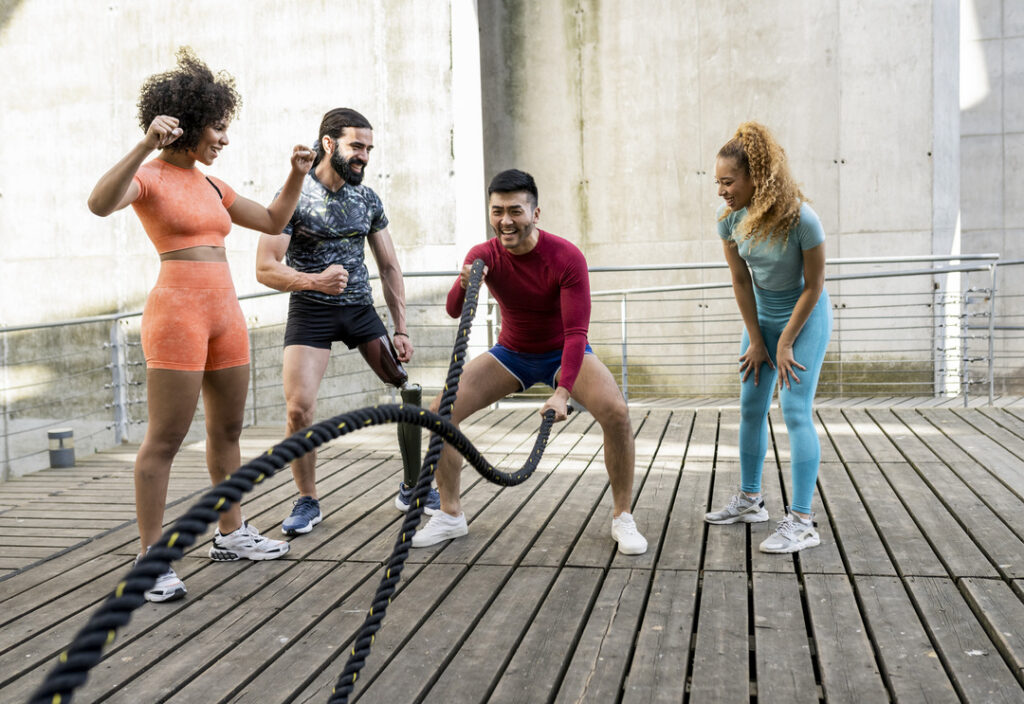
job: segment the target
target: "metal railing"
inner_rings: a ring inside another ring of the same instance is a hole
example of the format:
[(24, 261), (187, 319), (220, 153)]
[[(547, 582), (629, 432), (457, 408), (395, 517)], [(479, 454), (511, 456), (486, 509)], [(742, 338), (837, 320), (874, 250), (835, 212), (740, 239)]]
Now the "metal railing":
[[(996, 295), (997, 269), (1024, 264), (1024, 260), (1002, 261), (994, 253), (948, 256), (888, 257), (828, 260), (826, 274), (835, 317), (834, 332), (819, 383), (819, 397), (886, 396), (970, 396), (1024, 393), (1024, 319), (1018, 293)], [(139, 340), (140, 311), (49, 323), (0, 328), (3, 479), (47, 465), (45, 431), (58, 425), (74, 427), (76, 449), (82, 453), (128, 440), (139, 441), (145, 426), (145, 367)], [(723, 263), (591, 268), (593, 303), (589, 342), (617, 377), (627, 398), (735, 398), (739, 393), (736, 370), (742, 324)], [(249, 324), (252, 368), (246, 424), (285, 423), (280, 369), (287, 298), (275, 291), (239, 297)], [(445, 294), (457, 272), (406, 272), (408, 319), (417, 354), (408, 366), (411, 378), (429, 390), (440, 387), (447, 364), (454, 324), (444, 311)], [(336, 345), (319, 396), (318, 418), (395, 397), (367, 368), (359, 354)], [(481, 352), (496, 341), (500, 323), (492, 301), (483, 303), (470, 354)], [(200, 404), (191, 436), (202, 433), (202, 409)], [(629, 285), (642, 275), (644, 286)], [(709, 271), (718, 281), (703, 281)], [(523, 396), (547, 393), (539, 388)]]

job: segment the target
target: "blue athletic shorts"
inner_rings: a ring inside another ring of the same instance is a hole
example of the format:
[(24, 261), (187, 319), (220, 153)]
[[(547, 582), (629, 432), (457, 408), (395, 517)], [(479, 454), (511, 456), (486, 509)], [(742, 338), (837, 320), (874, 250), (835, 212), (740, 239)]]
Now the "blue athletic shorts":
[[(555, 378), (561, 367), (562, 349), (546, 353), (526, 353), (513, 351), (497, 343), (488, 352), (511, 374), (519, 381), (522, 390), (526, 390), (538, 382), (542, 382), (553, 388), (557, 387)], [(588, 343), (585, 348), (585, 354), (594, 354)]]

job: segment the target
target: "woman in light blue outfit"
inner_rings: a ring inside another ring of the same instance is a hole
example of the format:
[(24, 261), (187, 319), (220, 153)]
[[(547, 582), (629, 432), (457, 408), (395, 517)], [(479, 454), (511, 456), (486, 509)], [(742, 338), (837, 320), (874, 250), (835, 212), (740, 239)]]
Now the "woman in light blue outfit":
[(764, 126), (749, 121), (741, 125), (733, 138), (720, 149), (716, 162), (716, 184), (724, 203), (719, 209), (718, 229), (730, 269), (735, 297), (744, 322), (740, 359), (741, 391), (741, 419), (739, 435), (741, 474), (740, 490), (724, 508), (706, 514), (705, 521), (714, 524), (767, 521), (769, 517), (761, 493), (761, 474), (769, 439), (767, 417), (777, 379), (782, 410), (790, 440), (792, 485), (791, 506), (775, 532), (760, 544), (761, 552), (790, 553), (820, 544), (811, 507), (820, 459), (820, 444), (813, 421), (813, 400), (832, 327), (831, 304), (824, 286), (825, 249), (822, 225), (790, 174), (784, 152)]

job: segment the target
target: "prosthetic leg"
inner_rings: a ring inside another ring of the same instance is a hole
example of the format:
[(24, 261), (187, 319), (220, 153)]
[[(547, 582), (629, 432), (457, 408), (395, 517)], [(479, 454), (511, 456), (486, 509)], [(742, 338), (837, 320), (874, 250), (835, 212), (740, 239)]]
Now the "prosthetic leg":
[[(385, 335), (359, 344), (358, 349), (369, 365), (381, 380), (400, 389), (403, 403), (421, 405), (422, 393), (420, 385), (408, 383), (408, 375), (398, 360), (397, 355), (389, 339)], [(397, 426), (398, 439), (404, 468), (404, 485), (411, 488), (417, 482), (422, 462), (421, 451), (421, 427), (400, 422)]]

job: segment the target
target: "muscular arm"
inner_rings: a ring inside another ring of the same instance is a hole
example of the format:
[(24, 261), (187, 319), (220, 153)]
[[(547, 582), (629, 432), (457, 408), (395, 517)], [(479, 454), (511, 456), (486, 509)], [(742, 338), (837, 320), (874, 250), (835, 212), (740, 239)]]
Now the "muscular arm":
[(339, 294), (347, 284), (347, 271), (339, 265), (332, 265), (320, 273), (301, 273), (283, 262), (291, 238), (290, 234), (273, 236), (264, 234), (260, 238), (257, 253), (256, 279), (264, 285), (280, 291), (291, 291), (314, 290), (330, 294)]
[(88, 204), (90, 211), (97, 215), (106, 216), (129, 205), (139, 197), (140, 189), (133, 179), (139, 168), (152, 151), (165, 147), (175, 141), (182, 133), (176, 117), (161, 115), (155, 118), (148, 128), (143, 139), (136, 145), (104, 175), (100, 178), (89, 197)]
[(742, 379), (744, 382), (753, 371), (756, 386), (759, 382), (760, 366), (765, 363), (774, 368), (768, 353), (758, 322), (752, 279), (746, 263), (741, 257), (735, 244), (730, 241), (723, 241), (724, 254), (731, 273), (734, 295), (750, 340), (750, 345), (740, 359), (743, 375)]
[(568, 275), (568, 279), (560, 289), (560, 304), (564, 337), (562, 357), (562, 372), (559, 381), (559, 389), (564, 388), (567, 394), (572, 391), (577, 376), (582, 365), (587, 339), (591, 310), (589, 278), (585, 261), (582, 261), (574, 272)]
[(377, 265), (385, 301), (390, 311), (396, 332), (407, 332), (404, 283), (402, 273), (388, 228), (384, 228), (370, 234), (368, 238), (369, 245)]

